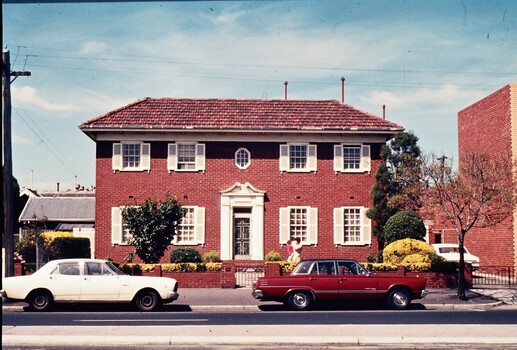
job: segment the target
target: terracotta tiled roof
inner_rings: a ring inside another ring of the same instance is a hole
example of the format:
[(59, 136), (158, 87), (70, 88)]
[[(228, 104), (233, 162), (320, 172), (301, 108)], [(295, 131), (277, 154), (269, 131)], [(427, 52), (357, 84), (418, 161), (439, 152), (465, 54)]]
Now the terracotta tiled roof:
[(163, 98), (145, 98), (81, 124), (80, 128), (86, 131), (90, 128), (101, 129), (123, 128), (154, 129), (205, 129), (209, 130), (220, 129), (261, 130), (360, 130), (383, 131), (401, 131), (404, 127), (334, 100), (260, 100), (238, 99), (185, 99)]

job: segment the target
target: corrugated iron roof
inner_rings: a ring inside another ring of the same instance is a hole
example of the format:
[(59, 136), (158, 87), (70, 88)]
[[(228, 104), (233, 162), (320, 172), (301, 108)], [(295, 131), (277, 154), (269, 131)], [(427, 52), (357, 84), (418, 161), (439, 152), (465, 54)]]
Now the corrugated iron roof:
[(85, 122), (79, 126), (84, 132), (88, 133), (88, 129), (111, 129), (115, 128), (148, 129), (172, 129), (229, 130), (233, 129), (242, 130), (298, 130), (333, 131), (337, 130), (402, 131), (402, 126), (335, 100), (262, 100), (240, 99), (185, 99), (163, 98), (146, 98)]
[(34, 198), (29, 198), (19, 218), (20, 221), (39, 221), (43, 220), (50, 221), (63, 221), (67, 222), (80, 221), (90, 221), (94, 222), (95, 218), (95, 197), (32, 197)]

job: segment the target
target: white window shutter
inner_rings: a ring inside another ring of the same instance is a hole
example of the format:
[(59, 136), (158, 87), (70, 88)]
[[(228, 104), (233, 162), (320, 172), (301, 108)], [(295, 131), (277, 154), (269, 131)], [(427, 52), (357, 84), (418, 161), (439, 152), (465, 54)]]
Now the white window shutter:
[(206, 164), (205, 149), (205, 144), (196, 144), (196, 170), (201, 171), (205, 171)]
[(360, 211), (362, 211), (363, 220), (362, 235), (362, 242), (365, 244), (371, 244), (371, 234), (372, 230), (371, 225), (371, 219), (369, 219), (366, 215), (367, 208), (364, 208)]
[(173, 144), (168, 144), (168, 151), (167, 166), (167, 170), (172, 171), (176, 171), (177, 169), (177, 144), (171, 143)]
[(317, 171), (317, 145), (308, 145), (308, 170), (311, 171)]
[(280, 240), (280, 244), (286, 244), (287, 241), (290, 240), (290, 209), (288, 208), (280, 208), (279, 214), (280, 216), (280, 228), (279, 232), (280, 232), (279, 238)]
[(113, 145), (112, 164), (112, 170), (121, 170), (122, 168), (122, 144), (120, 143), (114, 143)]
[(344, 244), (344, 213), (343, 208), (334, 208), (334, 244), (338, 245), (339, 244)]
[(371, 170), (371, 160), (370, 149), (370, 145), (363, 145), (361, 148), (361, 170), (366, 172), (370, 172)]
[(343, 147), (340, 143), (339, 145), (334, 145), (334, 171), (337, 172), (343, 172), (344, 170), (343, 148)]
[(316, 245), (318, 242), (318, 209), (316, 208), (308, 208), (308, 243), (311, 244)]
[(282, 144), (284, 145), (280, 145), (280, 157), (279, 161), (280, 165), (280, 171), (289, 171), (289, 163), (290, 165), (289, 158), (289, 147), (290, 146)]
[(204, 244), (205, 242), (205, 208), (203, 207), (196, 207), (195, 210), (194, 215), (195, 225), (194, 234), (194, 238), (195, 244)]
[(151, 161), (150, 148), (150, 144), (148, 143), (143, 143), (141, 146), (141, 153), (140, 157), (141, 163), (140, 168), (143, 170), (150, 170)]
[(112, 207), (111, 212), (111, 224), (112, 222), (111, 238), (112, 244), (121, 244), (122, 242), (122, 232), (123, 228), (122, 221), (122, 212), (121, 208), (117, 207)]

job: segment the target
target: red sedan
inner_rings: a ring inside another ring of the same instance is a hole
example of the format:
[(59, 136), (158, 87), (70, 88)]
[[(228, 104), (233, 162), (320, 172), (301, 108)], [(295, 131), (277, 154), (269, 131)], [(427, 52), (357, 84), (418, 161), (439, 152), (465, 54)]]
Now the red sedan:
[(377, 300), (384, 300), (391, 309), (404, 309), (408, 307), (413, 299), (421, 299), (428, 293), (425, 289), (427, 281), (425, 278), (371, 273), (355, 260), (341, 259), (302, 260), (294, 269), (290, 276), (264, 277), (258, 278), (254, 284), (252, 296), (263, 301), (275, 301), (282, 302), (292, 310), (305, 310), (314, 302), (321, 300), (344, 299)]

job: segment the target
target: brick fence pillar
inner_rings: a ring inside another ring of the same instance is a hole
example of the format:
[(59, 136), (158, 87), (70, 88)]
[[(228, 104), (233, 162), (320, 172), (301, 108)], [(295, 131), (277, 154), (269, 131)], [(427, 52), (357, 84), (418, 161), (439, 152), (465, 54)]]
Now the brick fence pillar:
[(265, 277), (272, 277), (281, 276), (281, 271), (280, 264), (272, 262), (266, 262), (265, 267)]
[(404, 276), (406, 275), (406, 268), (404, 266), (400, 265), (397, 268), (397, 274)]
[(229, 288), (234, 289), (236, 285), (235, 271), (236, 271), (235, 267), (235, 263), (232, 261), (223, 261), (221, 269), (221, 288)]

